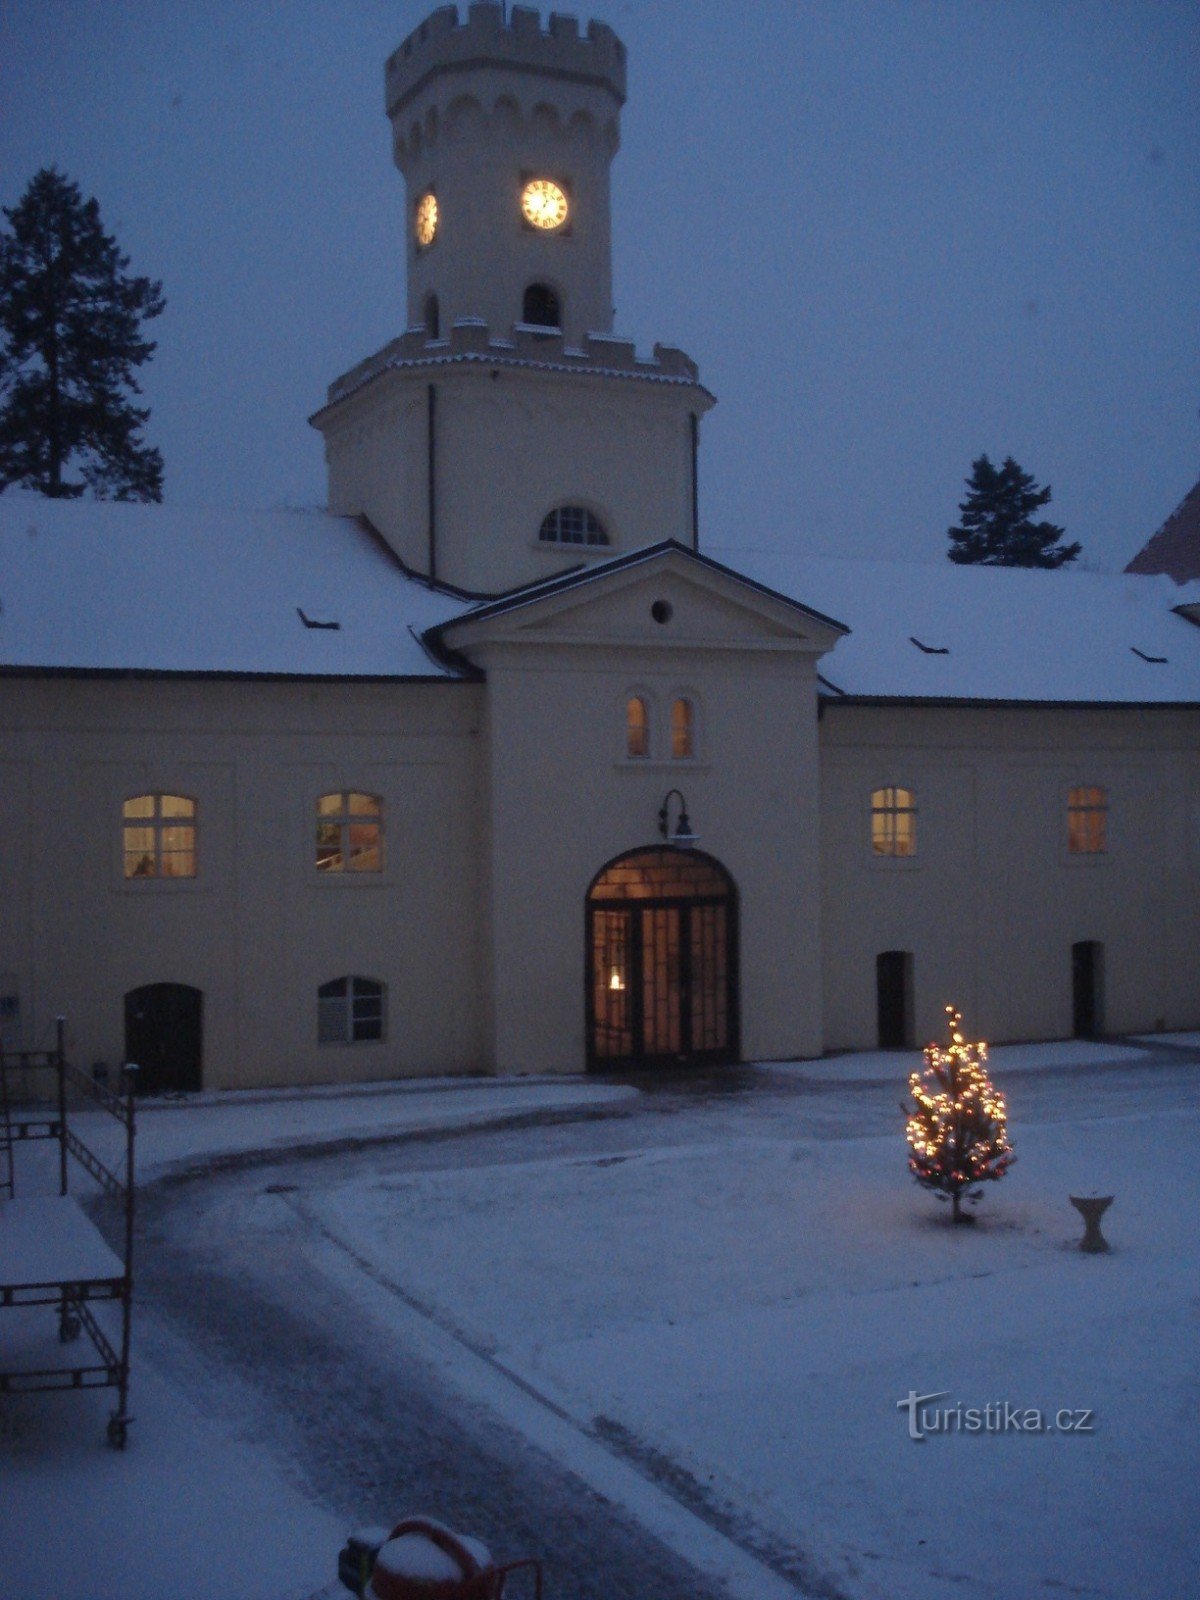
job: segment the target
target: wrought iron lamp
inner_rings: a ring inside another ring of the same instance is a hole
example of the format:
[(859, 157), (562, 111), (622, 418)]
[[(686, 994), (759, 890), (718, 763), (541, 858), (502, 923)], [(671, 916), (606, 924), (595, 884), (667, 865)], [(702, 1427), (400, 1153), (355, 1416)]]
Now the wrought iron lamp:
[[(676, 848), (689, 849), (699, 842), (698, 835), (692, 832), (685, 799), (678, 789), (673, 788), (667, 792), (658, 814), (658, 824), (660, 835)], [(670, 834), (669, 821), (669, 810), (672, 797), (678, 800), (679, 812), (674, 834)]]

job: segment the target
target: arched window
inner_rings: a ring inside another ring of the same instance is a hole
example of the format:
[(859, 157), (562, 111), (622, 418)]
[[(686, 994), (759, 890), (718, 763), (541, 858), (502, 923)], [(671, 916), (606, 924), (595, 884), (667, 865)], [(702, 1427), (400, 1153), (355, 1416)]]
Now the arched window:
[(359, 872), (380, 872), (382, 868), (382, 803), (378, 796), (354, 791), (330, 793), (320, 796), (316, 804), (316, 842), (315, 865), (319, 873)]
[(322, 984), (318, 990), (318, 1044), (324, 1044), (381, 1041), (384, 1036), (384, 985), (379, 981), (359, 976), (347, 976)]
[(539, 531), (540, 542), (574, 545), (605, 546), (610, 543), (607, 533), (600, 521), (590, 510), (577, 505), (564, 505), (554, 509), (544, 518)]
[(561, 310), (559, 298), (555, 290), (545, 283), (531, 283), (524, 291), (522, 311), (522, 322), (532, 326), (558, 329), (561, 325)]
[(650, 752), (649, 718), (646, 700), (638, 695), (629, 696), (626, 709), (626, 755), (632, 759), (647, 759)]
[(909, 857), (916, 855), (916, 810), (913, 792), (904, 788), (890, 786), (874, 790), (872, 794), (871, 831), (872, 850), (876, 856)]
[(130, 798), (123, 803), (123, 870), (125, 879), (175, 879), (196, 877), (196, 802), (188, 797), (155, 792)]
[(440, 336), (440, 312), (438, 295), (430, 293), (425, 302), (424, 314), (426, 335), (429, 340), (437, 340)]
[(689, 699), (684, 697), (678, 697), (672, 703), (670, 728), (671, 738), (671, 760), (691, 760), (695, 754), (695, 723), (693, 702)]
[(1108, 797), (1105, 788), (1094, 786), (1073, 787), (1069, 792), (1067, 813), (1068, 827), (1068, 851), (1072, 854), (1099, 854), (1107, 851), (1107, 831)]

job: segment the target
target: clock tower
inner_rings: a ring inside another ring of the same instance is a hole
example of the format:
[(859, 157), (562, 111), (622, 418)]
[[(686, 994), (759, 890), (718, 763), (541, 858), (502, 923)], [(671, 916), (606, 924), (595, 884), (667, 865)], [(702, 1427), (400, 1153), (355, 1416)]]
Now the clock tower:
[(407, 331), (335, 382), (313, 422), (325, 436), (331, 510), (366, 515), (406, 563), (438, 581), (489, 595), (666, 537), (696, 543), (696, 452), (699, 418), (713, 403), (686, 355), (660, 344), (646, 357), (613, 331), (610, 178), (626, 84), (625, 47), (608, 26), (560, 15), (484, 3), (433, 11), (385, 64), (385, 97), (395, 160), (406, 182)]

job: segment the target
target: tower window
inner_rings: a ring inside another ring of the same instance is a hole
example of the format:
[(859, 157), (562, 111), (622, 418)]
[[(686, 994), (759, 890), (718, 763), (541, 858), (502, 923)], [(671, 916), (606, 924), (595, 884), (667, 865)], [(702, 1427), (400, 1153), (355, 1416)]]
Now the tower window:
[(437, 340), (440, 336), (440, 312), (437, 294), (430, 294), (426, 299), (424, 313), (425, 329), (428, 340)]
[(522, 321), (528, 325), (558, 329), (561, 325), (561, 308), (558, 295), (549, 285), (542, 283), (532, 283), (524, 290), (522, 313)]
[(565, 505), (556, 508), (545, 517), (539, 531), (540, 542), (574, 545), (605, 546), (611, 542), (603, 526), (590, 510), (576, 505)]

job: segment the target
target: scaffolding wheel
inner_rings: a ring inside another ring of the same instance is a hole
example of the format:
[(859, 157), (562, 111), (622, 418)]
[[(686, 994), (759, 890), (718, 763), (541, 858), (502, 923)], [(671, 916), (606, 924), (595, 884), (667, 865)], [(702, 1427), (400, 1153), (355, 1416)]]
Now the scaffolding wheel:
[(106, 1435), (108, 1444), (115, 1449), (124, 1449), (127, 1441), (127, 1420), (119, 1416), (113, 1416), (108, 1421)]
[(81, 1319), (76, 1315), (67, 1313), (60, 1316), (59, 1329), (60, 1341), (64, 1343), (72, 1342), (80, 1336), (81, 1328)]

